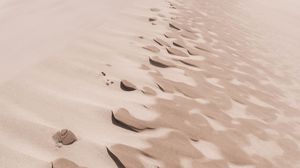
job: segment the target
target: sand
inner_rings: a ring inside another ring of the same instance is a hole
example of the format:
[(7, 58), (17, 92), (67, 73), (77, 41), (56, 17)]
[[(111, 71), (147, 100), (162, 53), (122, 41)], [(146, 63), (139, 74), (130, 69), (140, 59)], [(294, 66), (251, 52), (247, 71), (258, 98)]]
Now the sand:
[(296, 168), (300, 167), (300, 104), (300, 86), (299, 31), (300, 3), (295, 0), (275, 0), (271, 2), (266, 0), (240, 1), (171, 0), (173, 1), (119, 0), (63, 1), (7, 0), (0, 3), (0, 168), (97, 168), (101, 167), (154, 168), (197, 168), (201, 167), (210, 168)]

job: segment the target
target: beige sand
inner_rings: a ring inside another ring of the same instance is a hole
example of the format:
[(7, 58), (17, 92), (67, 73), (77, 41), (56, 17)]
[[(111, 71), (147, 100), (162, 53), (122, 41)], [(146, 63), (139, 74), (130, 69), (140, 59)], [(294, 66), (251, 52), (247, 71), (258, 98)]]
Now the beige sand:
[(175, 168), (179, 167), (192, 168), (206, 167), (211, 168), (290, 168), (300, 167), (300, 116), (299, 112), (300, 90), (299, 45), (300, 39), (299, 24), (299, 10), (300, 3), (295, 0), (276, 0), (271, 2), (266, 0), (240, 1), (196, 0), (148, 1), (144, 0), (36, 1), (7, 0), (0, 3), (0, 168), (97, 168), (102, 167), (155, 168), (160, 167)]

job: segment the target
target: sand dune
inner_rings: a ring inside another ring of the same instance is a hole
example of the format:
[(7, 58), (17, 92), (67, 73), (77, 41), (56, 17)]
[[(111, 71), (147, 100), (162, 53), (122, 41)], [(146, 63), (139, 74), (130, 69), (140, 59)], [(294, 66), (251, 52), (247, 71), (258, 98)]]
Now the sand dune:
[(267, 168), (296, 168), (300, 166), (299, 103), (300, 98), (299, 42), (298, 2), (294, 0), (257, 1), (175, 0), (170, 1), (122, 0), (62, 1), (9, 0), (0, 2), (0, 163), (0, 168), (97, 168), (101, 167), (152, 168), (200, 168)]

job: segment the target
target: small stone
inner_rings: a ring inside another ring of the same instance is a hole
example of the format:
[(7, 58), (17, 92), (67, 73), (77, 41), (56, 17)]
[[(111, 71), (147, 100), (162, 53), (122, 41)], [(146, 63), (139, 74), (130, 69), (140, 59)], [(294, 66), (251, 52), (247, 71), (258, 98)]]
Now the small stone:
[(150, 17), (148, 20), (150, 21), (148, 22), (152, 22), (157, 20), (157, 18), (155, 17)]
[(77, 142), (77, 138), (73, 132), (67, 129), (62, 129), (62, 130), (57, 132), (53, 137), (56, 142), (61, 143), (64, 145), (69, 145), (75, 142), (76, 140)]

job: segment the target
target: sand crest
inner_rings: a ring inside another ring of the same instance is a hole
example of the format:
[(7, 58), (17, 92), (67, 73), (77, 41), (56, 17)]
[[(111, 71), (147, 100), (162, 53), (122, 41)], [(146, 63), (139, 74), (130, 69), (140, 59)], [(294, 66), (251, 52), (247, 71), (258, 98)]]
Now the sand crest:
[(295, 0), (275, 0), (271, 2), (266, 0), (237, 1), (199, 0), (92, 0), (88, 1), (76, 0), (63, 1), (49, 0), (8, 0), (0, 2), (0, 156), (0, 168), (84, 168), (174, 168), (300, 168), (300, 122), (299, 33), (299, 3)]

